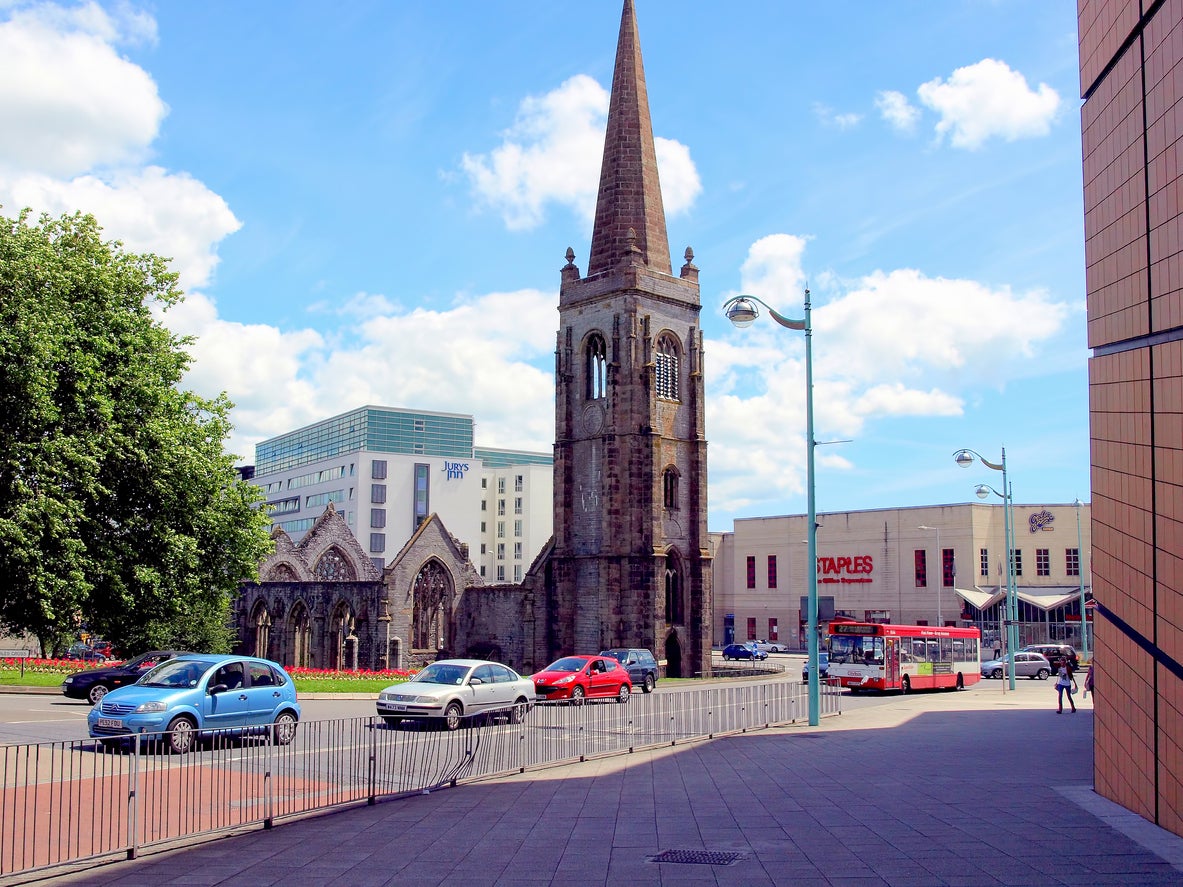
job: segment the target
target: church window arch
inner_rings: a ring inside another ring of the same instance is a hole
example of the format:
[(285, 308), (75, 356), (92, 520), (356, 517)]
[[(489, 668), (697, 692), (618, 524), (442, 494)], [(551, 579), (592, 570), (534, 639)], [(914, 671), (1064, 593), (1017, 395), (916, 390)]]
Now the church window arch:
[(291, 648), (293, 652), (292, 660), (294, 667), (309, 667), (313, 665), (312, 644), (312, 619), (307, 607), (303, 601), (297, 601), (292, 608), (289, 619), (289, 624), (292, 635), (292, 643)]
[(678, 510), (679, 506), (679, 488), (680, 474), (677, 468), (671, 465), (666, 468), (663, 472), (662, 478), (663, 484), (663, 503), (664, 507), (670, 510)]
[(665, 591), (665, 621), (670, 624), (685, 624), (685, 595), (682, 577), (682, 567), (680, 559), (676, 551), (671, 551), (667, 554), (664, 579)]
[(585, 350), (587, 386), (586, 395), (587, 399), (592, 400), (603, 398), (607, 393), (607, 349), (604, 337), (598, 333), (594, 333), (588, 338)]
[(251, 619), (251, 624), (254, 635), (253, 655), (262, 658), (272, 658), (269, 653), (272, 617), (265, 601), (259, 601), (255, 607)]
[(351, 563), (335, 545), (324, 552), (318, 560), (313, 570), (313, 574), (316, 579), (322, 581), (356, 581), (356, 574)]
[(680, 399), (679, 388), (679, 366), (680, 348), (677, 340), (672, 334), (664, 333), (657, 338), (655, 350), (656, 393), (659, 398), (676, 401)]
[(413, 582), (412, 633), (412, 646), (418, 649), (444, 649), (447, 645), (453, 586), (451, 576), (443, 564), (433, 558), (422, 567)]

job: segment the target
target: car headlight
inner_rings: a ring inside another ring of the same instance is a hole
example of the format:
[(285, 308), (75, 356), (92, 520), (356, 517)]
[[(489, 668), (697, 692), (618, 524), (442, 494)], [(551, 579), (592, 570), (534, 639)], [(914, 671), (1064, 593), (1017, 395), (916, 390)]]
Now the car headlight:
[(569, 684), (575, 680), (575, 675), (570, 675), (553, 682), (557, 685), (564, 684)]
[(427, 695), (421, 695), (414, 698), (413, 702), (420, 704), (438, 704), (439, 700), (435, 696)]
[(139, 705), (135, 710), (136, 713), (163, 712), (167, 710), (167, 704), (163, 702), (147, 702)]
[(63, 684), (65, 685), (69, 685), (73, 683), (74, 679), (72, 676), (64, 679)]

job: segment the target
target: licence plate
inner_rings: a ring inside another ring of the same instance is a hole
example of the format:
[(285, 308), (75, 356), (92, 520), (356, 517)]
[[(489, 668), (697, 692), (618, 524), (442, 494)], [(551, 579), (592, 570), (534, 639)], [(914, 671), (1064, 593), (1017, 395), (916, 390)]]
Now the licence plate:
[(122, 721), (115, 719), (101, 718), (97, 720), (96, 725), (101, 728), (118, 729), (122, 729), (123, 725)]
[(406, 711), (408, 706), (404, 705), (394, 705), (390, 707), (396, 711)]

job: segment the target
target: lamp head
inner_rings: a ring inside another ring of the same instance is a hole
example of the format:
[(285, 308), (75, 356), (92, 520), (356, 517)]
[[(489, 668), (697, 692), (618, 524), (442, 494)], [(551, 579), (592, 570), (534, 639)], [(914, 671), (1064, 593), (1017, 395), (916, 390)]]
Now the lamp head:
[(1083, 503), (1079, 498), (1076, 498), (1073, 504), (1076, 509), (1078, 510), (1082, 507)]
[(736, 328), (746, 328), (751, 326), (759, 316), (759, 311), (752, 301), (744, 297), (737, 297), (727, 309), (726, 315)]
[(967, 450), (963, 449), (954, 453), (953, 457), (955, 461), (959, 466), (964, 468), (968, 467), (973, 463), (974, 459), (973, 455)]
[(976, 487), (975, 492), (979, 499), (987, 499), (992, 489), (988, 486), (983, 484)]

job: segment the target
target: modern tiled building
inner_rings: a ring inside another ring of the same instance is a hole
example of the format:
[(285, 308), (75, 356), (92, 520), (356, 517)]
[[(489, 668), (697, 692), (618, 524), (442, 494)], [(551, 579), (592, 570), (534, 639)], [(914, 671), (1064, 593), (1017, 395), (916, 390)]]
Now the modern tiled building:
[[(997, 644), (1006, 591), (1003, 505), (969, 503), (819, 514), (818, 551), (819, 613), (823, 622), (834, 615), (869, 621), (905, 624), (979, 626), (988, 652)], [(736, 519), (733, 533), (715, 534), (713, 640), (716, 645), (755, 639), (777, 640), (799, 650), (805, 646), (805, 616), (802, 601), (808, 587), (805, 515)], [(1014, 564), (1019, 599), (1020, 643), (1065, 642), (1083, 650), (1086, 641), (1081, 634), (1081, 597), (1091, 597), (1087, 553), (1089, 549), (1089, 506), (1072, 504), (1015, 505)]]
[(474, 447), (474, 417), (467, 415), (367, 405), (258, 443), (253, 481), (264, 489), (273, 522), (298, 543), (331, 501), (380, 571), (431, 513), (439, 514), (450, 531), (465, 547), (483, 574), (494, 580), (499, 568), (510, 576), (526, 569), (552, 533), (552, 455)]
[(1095, 782), (1096, 790), (1168, 830), (1183, 835), (1183, 262), (1181, 225), (1183, 148), (1183, 0), (1078, 0), (1082, 119), (1092, 470), (1093, 574), (1097, 613), (1097, 666)]

